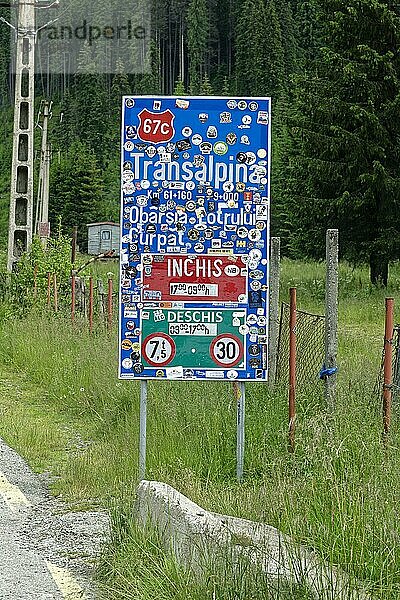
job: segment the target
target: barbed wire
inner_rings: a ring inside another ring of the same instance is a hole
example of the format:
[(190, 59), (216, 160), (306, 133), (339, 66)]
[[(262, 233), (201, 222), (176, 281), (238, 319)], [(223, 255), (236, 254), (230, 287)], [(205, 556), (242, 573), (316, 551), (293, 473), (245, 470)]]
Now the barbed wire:
[[(325, 346), (325, 316), (313, 314), (300, 310), (296, 310), (296, 380), (298, 387), (303, 387), (316, 382), (324, 362)], [(288, 303), (282, 303), (279, 331), (276, 382), (288, 382), (289, 374), (289, 329), (290, 307)]]

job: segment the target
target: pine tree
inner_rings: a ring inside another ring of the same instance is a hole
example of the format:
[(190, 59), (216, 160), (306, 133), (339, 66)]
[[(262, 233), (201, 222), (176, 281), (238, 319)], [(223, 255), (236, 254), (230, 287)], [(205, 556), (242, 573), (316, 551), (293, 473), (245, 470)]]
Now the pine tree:
[(200, 95), (207, 96), (212, 96), (214, 92), (210, 82), (209, 77), (205, 74), (202, 81), (200, 91)]
[(60, 216), (63, 231), (68, 234), (74, 225), (78, 225), (78, 242), (83, 250), (86, 250), (87, 242), (87, 223), (108, 218), (104, 213), (103, 183), (99, 167), (95, 156), (88, 146), (78, 140), (71, 145), (68, 153), (61, 159), (60, 163), (55, 164), (52, 169), (51, 178), (49, 214), (53, 229), (56, 225)]
[(295, 151), (292, 162), (291, 199), (287, 206), (292, 223), (297, 229), (295, 246), (310, 255), (321, 256), (325, 228), (339, 227), (343, 254), (353, 261), (365, 259), (370, 262), (371, 282), (387, 284), (389, 261), (400, 256), (400, 222), (398, 217), (400, 192), (400, 126), (398, 117), (400, 106), (400, 57), (398, 51), (400, 40), (400, 18), (387, 2), (376, 0), (321, 0), (319, 7), (325, 28), (325, 45), (316, 68), (316, 77), (303, 80), (297, 103), (296, 122), (293, 130)]
[(199, 93), (202, 79), (205, 68), (206, 51), (209, 37), (209, 23), (206, 0), (191, 0), (189, 6), (187, 16), (187, 41), (189, 57), (189, 85), (190, 93), (195, 95)]
[(261, 0), (245, 0), (238, 20), (236, 36), (236, 82), (238, 95), (272, 96), (275, 101), (284, 89), (284, 54), (280, 27), (273, 0), (267, 0), (266, 4)]

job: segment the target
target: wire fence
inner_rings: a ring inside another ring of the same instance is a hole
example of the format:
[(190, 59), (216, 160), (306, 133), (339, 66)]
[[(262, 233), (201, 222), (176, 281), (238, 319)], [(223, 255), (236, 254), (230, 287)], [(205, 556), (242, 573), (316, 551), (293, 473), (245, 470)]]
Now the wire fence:
[[(396, 399), (400, 397), (400, 325), (396, 325), (393, 329), (392, 344), (392, 399)], [(385, 351), (383, 348), (380, 370), (375, 384), (374, 393), (374, 397), (378, 397), (382, 394), (384, 379), (384, 367)]]
[[(325, 316), (313, 314), (300, 310), (296, 310), (296, 383), (299, 388), (307, 386), (316, 382), (324, 362), (325, 346)], [(289, 304), (282, 302), (280, 320), (278, 344), (277, 360), (276, 383), (287, 383), (289, 378), (289, 330), (290, 308)]]

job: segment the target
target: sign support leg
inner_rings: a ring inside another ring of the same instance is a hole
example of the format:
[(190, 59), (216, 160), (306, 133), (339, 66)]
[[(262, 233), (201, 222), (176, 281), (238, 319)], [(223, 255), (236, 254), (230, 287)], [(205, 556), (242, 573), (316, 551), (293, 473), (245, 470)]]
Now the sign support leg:
[(241, 483), (243, 479), (244, 461), (245, 433), (245, 382), (239, 382), (234, 384), (234, 389), (237, 400), (237, 480)]
[(147, 380), (142, 380), (140, 390), (140, 417), (139, 440), (139, 481), (143, 480), (145, 478), (146, 468), (146, 441), (147, 419)]

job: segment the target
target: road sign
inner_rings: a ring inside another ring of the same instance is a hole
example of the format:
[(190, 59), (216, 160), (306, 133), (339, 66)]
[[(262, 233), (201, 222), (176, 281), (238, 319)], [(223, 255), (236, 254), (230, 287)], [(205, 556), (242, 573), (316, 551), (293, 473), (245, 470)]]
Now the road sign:
[(131, 97), (123, 98), (121, 177), (120, 378), (137, 378), (265, 380), (267, 375), (268, 287), (270, 136), (270, 100), (265, 98)]

